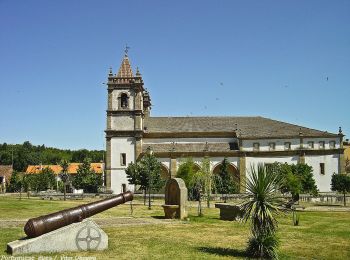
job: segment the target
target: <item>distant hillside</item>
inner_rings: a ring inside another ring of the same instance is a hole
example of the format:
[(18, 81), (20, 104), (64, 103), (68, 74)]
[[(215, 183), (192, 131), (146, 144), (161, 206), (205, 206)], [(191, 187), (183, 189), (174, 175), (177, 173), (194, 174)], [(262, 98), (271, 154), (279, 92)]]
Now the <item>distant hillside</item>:
[(37, 145), (39, 146), (32, 145), (28, 140), (22, 144), (18, 144), (12, 145), (4, 143), (0, 145), (0, 165), (12, 165), (12, 155), (13, 157), (13, 163), (15, 171), (25, 171), (28, 165), (51, 164), (58, 164), (63, 158), (71, 162), (82, 162), (86, 158), (90, 158), (94, 162), (101, 162), (104, 157), (104, 150), (89, 150), (85, 149), (77, 150), (64, 150), (56, 148), (49, 147), (45, 147), (45, 145)]

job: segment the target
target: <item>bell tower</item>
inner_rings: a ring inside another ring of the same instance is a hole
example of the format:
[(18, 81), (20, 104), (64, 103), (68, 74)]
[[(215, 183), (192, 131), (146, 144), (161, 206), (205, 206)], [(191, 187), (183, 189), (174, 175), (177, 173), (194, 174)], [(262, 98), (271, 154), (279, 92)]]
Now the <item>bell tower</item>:
[(125, 170), (129, 163), (135, 161), (140, 152), (143, 129), (143, 119), (145, 115), (144, 105), (149, 106), (148, 102), (143, 100), (145, 90), (144, 90), (142, 77), (138, 69), (134, 76), (128, 55), (126, 50), (124, 56), (117, 74), (113, 74), (112, 68), (110, 68), (107, 86), (108, 96), (107, 115), (106, 144), (106, 183), (107, 189), (111, 190), (115, 193), (119, 193), (129, 189), (134, 189), (128, 183)]

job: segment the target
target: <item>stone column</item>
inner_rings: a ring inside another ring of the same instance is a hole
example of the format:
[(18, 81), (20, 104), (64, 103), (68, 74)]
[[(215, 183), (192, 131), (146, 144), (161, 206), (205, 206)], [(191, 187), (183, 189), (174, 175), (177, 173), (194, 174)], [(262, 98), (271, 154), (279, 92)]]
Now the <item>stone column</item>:
[(135, 162), (138, 159), (142, 151), (142, 143), (141, 138), (136, 138), (135, 153)]
[(339, 127), (339, 133), (338, 133), (340, 144), (339, 161), (339, 170), (338, 168), (339, 173), (346, 173), (346, 169), (345, 168), (346, 166), (345, 161), (344, 148), (343, 143), (343, 139), (344, 135), (343, 135), (341, 127)]
[(177, 166), (177, 162), (176, 158), (171, 158), (170, 165), (170, 172), (171, 178), (174, 178), (176, 176)]
[(243, 155), (241, 155), (239, 159), (239, 165), (240, 181), (240, 185), (239, 192), (241, 193), (245, 193), (246, 191), (246, 187), (245, 189), (246, 183), (246, 158), (245, 154)]
[(135, 115), (135, 126), (134, 124), (135, 130), (141, 131), (142, 129), (142, 117), (141, 112), (136, 112)]
[(111, 130), (111, 118), (112, 116), (107, 113), (107, 130)]
[(299, 163), (301, 164), (305, 164), (305, 152), (301, 152), (299, 156)]
[(304, 143), (303, 133), (301, 132), (299, 132), (299, 134), (300, 146), (299, 144), (300, 149), (303, 149), (303, 141)]
[(113, 97), (112, 90), (108, 90), (108, 105), (107, 110), (112, 110), (112, 101), (113, 103), (112, 99)]
[(106, 162), (105, 168), (105, 172), (106, 186), (107, 190), (111, 190), (111, 139), (112, 138), (108, 137), (106, 139), (106, 157), (105, 164)]

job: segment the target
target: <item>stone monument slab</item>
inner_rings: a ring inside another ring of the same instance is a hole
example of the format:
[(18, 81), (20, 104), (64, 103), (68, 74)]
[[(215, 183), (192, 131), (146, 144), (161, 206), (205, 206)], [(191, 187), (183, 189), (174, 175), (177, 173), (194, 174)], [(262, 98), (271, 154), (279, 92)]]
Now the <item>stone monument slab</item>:
[(34, 238), (26, 238), (14, 241), (7, 244), (7, 252), (13, 255), (47, 252), (77, 251), (100, 250), (108, 249), (108, 236), (95, 222), (89, 219), (86, 219), (81, 222), (75, 223), (69, 225), (50, 232)]
[(186, 208), (188, 200), (187, 197), (187, 189), (184, 181), (180, 178), (172, 178), (167, 181), (165, 191), (165, 205), (162, 205), (165, 214), (165, 218), (174, 218), (183, 219), (187, 217), (187, 212)]

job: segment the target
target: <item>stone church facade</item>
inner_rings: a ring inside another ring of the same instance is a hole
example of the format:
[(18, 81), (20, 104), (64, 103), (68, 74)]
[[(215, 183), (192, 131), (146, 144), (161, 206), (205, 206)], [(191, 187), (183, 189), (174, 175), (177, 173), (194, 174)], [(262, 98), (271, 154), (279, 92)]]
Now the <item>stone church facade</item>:
[[(261, 117), (151, 117), (151, 101), (149, 93), (145, 90), (142, 77), (138, 69), (134, 75), (131, 67), (129, 58), (126, 53), (117, 74), (113, 74), (111, 69), (108, 76), (108, 97), (106, 143), (106, 187), (116, 193), (135, 188), (127, 182), (125, 170), (129, 163), (141, 158), (149, 146), (155, 155), (162, 162), (162, 174), (163, 178), (175, 177), (179, 164), (187, 158), (191, 156), (199, 169), (203, 157), (209, 157), (211, 165), (211, 170), (215, 173), (219, 168), (220, 164), (225, 157), (230, 161), (229, 171), (243, 188), (248, 171), (251, 166), (255, 167), (259, 163), (269, 163), (280, 162), (292, 164), (305, 163), (313, 167), (314, 178), (318, 187), (321, 192), (330, 191), (331, 174), (342, 172), (345, 167), (342, 142), (343, 136), (340, 128), (338, 134), (321, 131)], [(245, 191), (241, 188), (240, 193)]]

